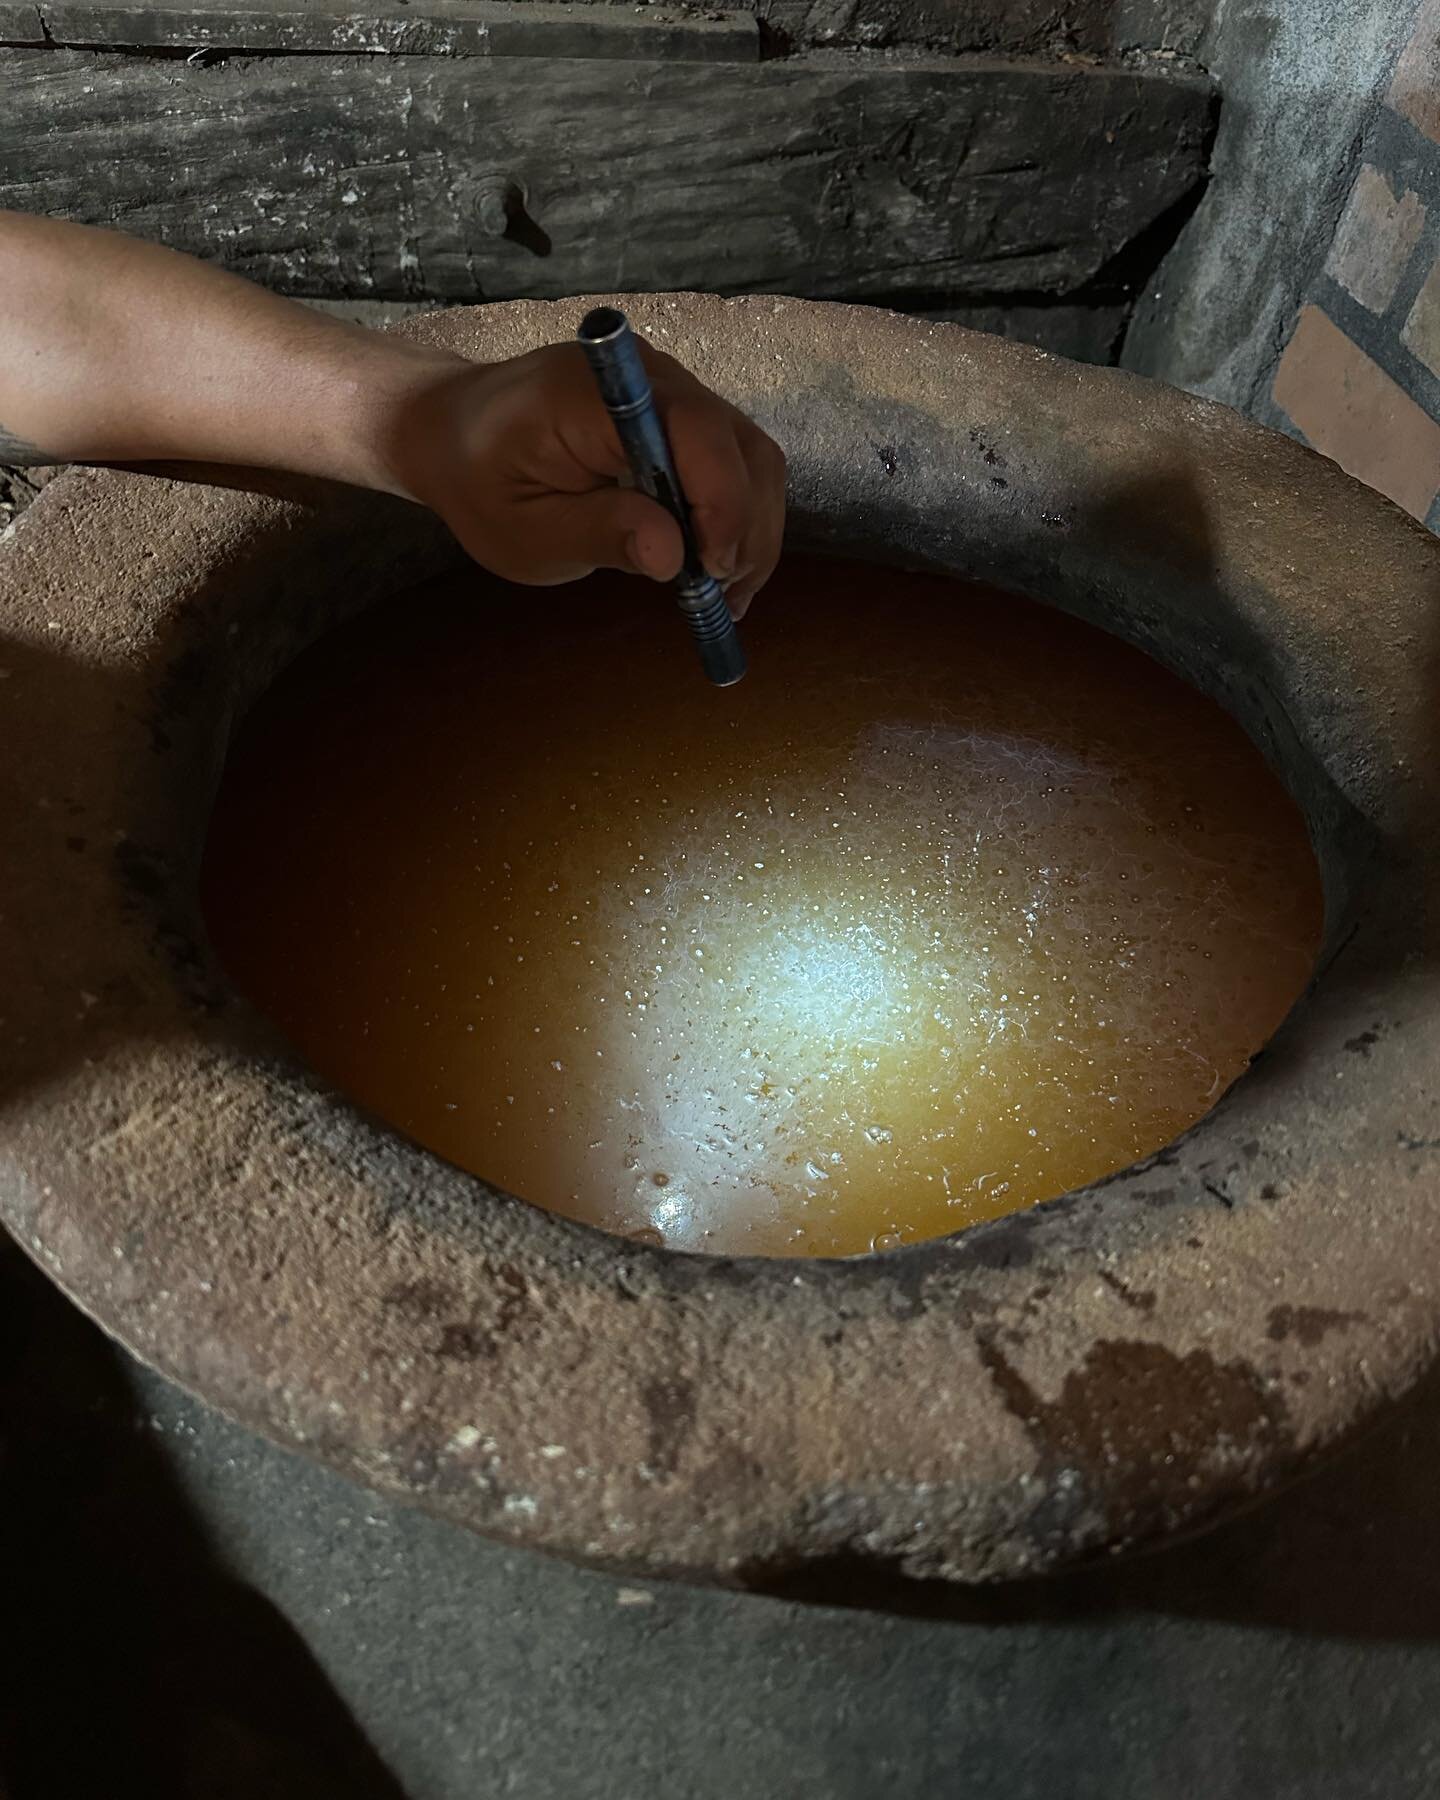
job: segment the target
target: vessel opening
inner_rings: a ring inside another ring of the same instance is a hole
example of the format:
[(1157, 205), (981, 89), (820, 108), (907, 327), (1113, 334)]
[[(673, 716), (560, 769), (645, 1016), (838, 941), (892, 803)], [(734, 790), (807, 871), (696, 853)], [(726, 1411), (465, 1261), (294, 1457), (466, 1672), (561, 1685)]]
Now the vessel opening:
[(234, 982), (324, 1076), (420, 1143), (529, 1201), (657, 1245), (730, 1254), (843, 1255), (890, 1249), (987, 1220), (1089, 1182), (1163, 1146), (1208, 1110), (1270, 1036), (1309, 980), (1323, 927), (1320, 881), (1300, 812), (1244, 733), (1216, 704), (1117, 639), (1034, 602), (942, 577), (793, 557), (745, 620), (751, 679), (724, 692), (705, 684), (666, 594), (644, 582), (601, 576), (566, 590), (516, 590), (474, 573), (388, 603), (315, 645), (263, 697), (237, 735), (210, 827), (201, 894), (212, 942)]

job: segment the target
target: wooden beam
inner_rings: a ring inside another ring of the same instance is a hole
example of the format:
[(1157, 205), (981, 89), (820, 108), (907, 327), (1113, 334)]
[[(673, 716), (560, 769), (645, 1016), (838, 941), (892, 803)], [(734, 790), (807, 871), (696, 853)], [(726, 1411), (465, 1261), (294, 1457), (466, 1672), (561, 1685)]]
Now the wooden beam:
[(758, 61), (760, 52), (759, 25), (749, 12), (694, 14), (681, 7), (554, 3), (542, 0), (381, 0), (360, 9), (352, 0), (257, 0), (193, 0), (190, 4), (153, 6), (97, 0), (0, 0), (0, 43), (8, 46), (229, 53), (325, 53), (334, 55), (603, 57), (705, 61)]
[[(977, 0), (711, 0), (700, 6), (692, 0), (524, 0), (508, 5), (485, 0), (409, 0), (372, 0), (170, 0), (151, 9), (134, 0), (0, 0), (0, 42), (18, 45), (161, 47), (378, 53), (471, 54), (478, 35), (466, 27), (494, 19), (488, 54), (627, 54), (608, 47), (623, 41), (625, 29), (661, 27), (656, 38), (699, 46), (702, 60), (721, 36), (705, 27), (729, 22), (738, 40), (759, 43), (754, 18), (763, 19), (770, 44), (787, 49), (906, 46), (956, 54), (1053, 55), (1060, 39), (1075, 54), (1104, 58), (1129, 49), (1192, 57), (1215, 0)], [(548, 50), (537, 34), (551, 38), (572, 28), (577, 49)], [(523, 48), (497, 48), (505, 41)]]
[(631, 288), (796, 291), (819, 297), (1064, 294), (1081, 286), (1203, 179), (1214, 96), (1201, 78), (1083, 65), (816, 55), (755, 64), (299, 55), (191, 67), (186, 61), (53, 50), (0, 50), (0, 204), (121, 227), (215, 260), (290, 293), (336, 297), (480, 299)]

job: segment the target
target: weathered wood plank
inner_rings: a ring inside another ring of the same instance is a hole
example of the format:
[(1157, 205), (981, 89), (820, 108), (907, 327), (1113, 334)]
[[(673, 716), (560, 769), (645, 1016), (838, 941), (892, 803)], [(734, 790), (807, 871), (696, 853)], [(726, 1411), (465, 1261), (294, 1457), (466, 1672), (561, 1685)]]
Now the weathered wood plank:
[(757, 61), (760, 50), (759, 25), (748, 12), (688, 14), (681, 8), (555, 3), (545, 0), (379, 0), (361, 8), (352, 0), (194, 0), (187, 4), (149, 6), (121, 0), (0, 0), (0, 43), (18, 47), (129, 48), (192, 51), (468, 56), (604, 57), (707, 61)]
[(1217, 0), (1057, 0), (718, 0), (753, 7), (780, 41), (794, 47), (885, 47), (907, 45), (957, 53), (1074, 55), (1113, 59), (1125, 54), (1156, 52), (1169, 59), (1197, 56), (1205, 29), (1217, 9)]
[[(304, 57), (192, 67), (181, 61), (10, 49), (0, 53), (0, 204), (124, 227), (245, 271), (283, 291), (342, 297), (474, 299), (632, 288), (784, 289), (818, 296), (983, 295), (1071, 292), (1195, 186), (1203, 172), (1213, 96), (1203, 81), (1122, 70), (966, 59), (937, 63), (819, 55), (754, 65)], [(495, 185), (510, 182), (525, 196), (504, 237), (493, 238)]]
[[(712, 22), (717, 14), (761, 19), (775, 49), (906, 46), (958, 54), (1072, 54), (1103, 59), (1152, 51), (1170, 59), (1195, 56), (1216, 0), (997, 0), (710, 0), (701, 8), (676, 0), (666, 21), (679, 33)], [(173, 0), (152, 10), (130, 0), (99, 0), (60, 8), (43, 0), (0, 0), (0, 42), (22, 45), (50, 41), (74, 48), (97, 44), (176, 45), (193, 48), (192, 26), (201, 15), (231, 12), (249, 15), (250, 49), (363, 50), (376, 16), (398, 12), (401, 0), (376, 0), (375, 6), (358, 6), (355, 0)], [(485, 12), (490, 0), (413, 0), (417, 14), (432, 16), (441, 27), (456, 23), (454, 13)], [(563, 9), (575, 15), (608, 9), (644, 25), (658, 6), (639, 11), (635, 0), (576, 0)], [(359, 34), (358, 44), (333, 33), (324, 40), (325, 21), (307, 25), (305, 15), (348, 12)], [(542, 44), (488, 54), (618, 54), (607, 49), (551, 52)], [(605, 44), (618, 40), (605, 21), (573, 20), (576, 25), (595, 26)], [(554, 9), (550, 0), (514, 0), (515, 11)], [(369, 49), (387, 50), (393, 31), (375, 30)], [(569, 21), (546, 21), (547, 40)], [(43, 36), (39, 17), (44, 16), (50, 37)], [(276, 15), (288, 15), (288, 23), (276, 26)]]

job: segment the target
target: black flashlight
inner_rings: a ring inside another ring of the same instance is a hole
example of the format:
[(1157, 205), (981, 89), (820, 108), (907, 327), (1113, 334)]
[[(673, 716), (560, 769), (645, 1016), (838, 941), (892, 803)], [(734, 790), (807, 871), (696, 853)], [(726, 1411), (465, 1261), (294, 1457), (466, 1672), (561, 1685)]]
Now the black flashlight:
[(676, 584), (679, 608), (687, 619), (706, 674), (714, 684), (725, 687), (741, 680), (747, 666), (734, 621), (719, 583), (704, 570), (695, 541), (690, 516), (635, 338), (623, 311), (603, 306), (587, 313), (577, 333), (620, 439), (636, 486), (667, 509), (680, 527), (684, 546), (684, 563)]

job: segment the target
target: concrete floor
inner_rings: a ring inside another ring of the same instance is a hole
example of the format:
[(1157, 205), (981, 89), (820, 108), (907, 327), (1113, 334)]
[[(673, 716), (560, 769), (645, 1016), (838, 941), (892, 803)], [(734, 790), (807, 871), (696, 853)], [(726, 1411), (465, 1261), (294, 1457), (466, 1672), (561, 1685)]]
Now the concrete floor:
[(1440, 1387), (1431, 1387), (1349, 1458), (1288, 1497), (1186, 1548), (1077, 1580), (995, 1593), (911, 1593), (906, 1616), (611, 1580), (488, 1545), (368, 1494), (232, 1427), (124, 1357), (11, 1252), (0, 1254), (0, 1609), (0, 1786), (11, 1800), (170, 1800), (484, 1800), (491, 1795), (566, 1800), (848, 1799), (961, 1795), (1009, 1800), (1351, 1800), (1440, 1794)]

